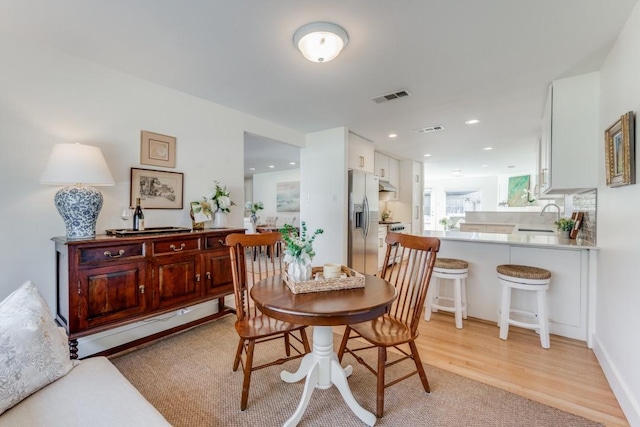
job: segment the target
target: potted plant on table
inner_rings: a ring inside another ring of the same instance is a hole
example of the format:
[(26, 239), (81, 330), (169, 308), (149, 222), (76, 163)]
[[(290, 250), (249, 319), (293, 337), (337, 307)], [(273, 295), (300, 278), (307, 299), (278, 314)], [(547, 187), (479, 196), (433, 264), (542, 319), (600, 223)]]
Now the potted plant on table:
[(553, 223), (557, 226), (560, 237), (565, 238), (569, 238), (571, 230), (575, 227), (575, 220), (568, 218), (561, 218)]
[(264, 207), (263, 203), (259, 201), (254, 203), (255, 202), (248, 201), (245, 205), (245, 209), (250, 211), (251, 213), (251, 221), (255, 227), (257, 223), (257, 218), (256, 213), (261, 210), (265, 208)]
[(318, 229), (310, 236), (307, 235), (307, 227), (304, 221), (301, 224), (301, 231), (299, 234), (297, 228), (287, 224), (280, 230), (285, 246), (283, 251), (284, 255), (284, 261), (288, 264), (287, 269), (287, 273), (292, 280), (297, 281), (310, 280), (312, 270), (311, 263), (315, 253), (313, 247), (313, 243), (318, 234), (323, 234), (323, 229)]

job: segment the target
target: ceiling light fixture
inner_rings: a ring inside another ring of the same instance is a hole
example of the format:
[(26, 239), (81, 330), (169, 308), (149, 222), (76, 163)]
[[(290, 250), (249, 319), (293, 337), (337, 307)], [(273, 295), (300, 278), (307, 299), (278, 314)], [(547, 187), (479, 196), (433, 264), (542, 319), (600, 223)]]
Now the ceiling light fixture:
[(294, 33), (293, 44), (300, 50), (304, 57), (313, 62), (327, 62), (336, 58), (341, 51), (348, 43), (348, 35), (344, 29), (335, 24), (326, 22), (315, 22), (303, 26)]
[(275, 168), (275, 166), (274, 165), (270, 165), (267, 167), (271, 168)]
[(480, 122), (478, 119), (471, 119), (466, 121), (465, 120), (465, 124), (470, 125), (476, 124)]
[(396, 138), (397, 136), (397, 134), (393, 133), (391, 133), (387, 136), (390, 138)]
[(296, 162), (291, 162), (288, 164), (292, 165), (296, 165)]
[(484, 147), (483, 149), (484, 151), (488, 151), (493, 150), (493, 147)]
[(424, 157), (430, 157), (433, 155), (431, 154), (424, 154)]

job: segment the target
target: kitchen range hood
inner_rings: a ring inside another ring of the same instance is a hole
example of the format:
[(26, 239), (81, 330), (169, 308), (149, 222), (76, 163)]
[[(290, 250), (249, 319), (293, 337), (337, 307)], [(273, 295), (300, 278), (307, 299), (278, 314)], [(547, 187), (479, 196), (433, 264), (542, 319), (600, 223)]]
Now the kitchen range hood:
[(379, 191), (382, 192), (397, 192), (397, 188), (392, 185), (387, 181), (384, 181), (380, 180), (379, 183)]

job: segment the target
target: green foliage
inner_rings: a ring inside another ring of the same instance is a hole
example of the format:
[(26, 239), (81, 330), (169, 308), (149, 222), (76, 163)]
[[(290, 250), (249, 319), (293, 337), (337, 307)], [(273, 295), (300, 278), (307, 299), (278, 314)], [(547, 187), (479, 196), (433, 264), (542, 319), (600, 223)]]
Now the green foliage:
[(554, 223), (557, 227), (558, 230), (563, 231), (567, 231), (572, 230), (575, 225), (575, 221), (573, 219), (567, 218), (560, 218), (559, 220), (554, 222)]
[(298, 236), (298, 230), (290, 224), (285, 224), (280, 231), (286, 246), (284, 250), (285, 258), (285, 262), (289, 263), (302, 258), (307, 258), (312, 259), (315, 255), (312, 244), (317, 236), (325, 231), (322, 229), (318, 229), (310, 236), (307, 235), (307, 227), (304, 221), (301, 224), (301, 232)]

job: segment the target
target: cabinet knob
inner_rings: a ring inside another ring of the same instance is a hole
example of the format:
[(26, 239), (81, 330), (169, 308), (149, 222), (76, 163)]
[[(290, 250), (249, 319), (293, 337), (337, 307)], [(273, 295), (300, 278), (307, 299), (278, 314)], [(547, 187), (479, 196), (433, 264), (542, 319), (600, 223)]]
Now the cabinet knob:
[(201, 275), (200, 274), (196, 274), (196, 282), (200, 282), (201, 278)]
[(139, 287), (140, 293), (143, 294), (145, 293), (145, 286), (144, 284), (140, 284)]
[(173, 244), (170, 245), (170, 249), (171, 249), (175, 252), (177, 252), (183, 250), (185, 247), (185, 243), (181, 243), (180, 248), (175, 248), (177, 247)]
[(211, 280), (211, 276), (212, 277), (210, 272), (206, 272), (206, 276), (207, 280)]
[(125, 251), (126, 250), (120, 249), (117, 255), (113, 255), (110, 251), (106, 251), (104, 252), (104, 256), (111, 258), (118, 258), (124, 255)]
[(385, 169), (383, 168), (381, 168), (381, 173), (380, 177), (385, 177)]

